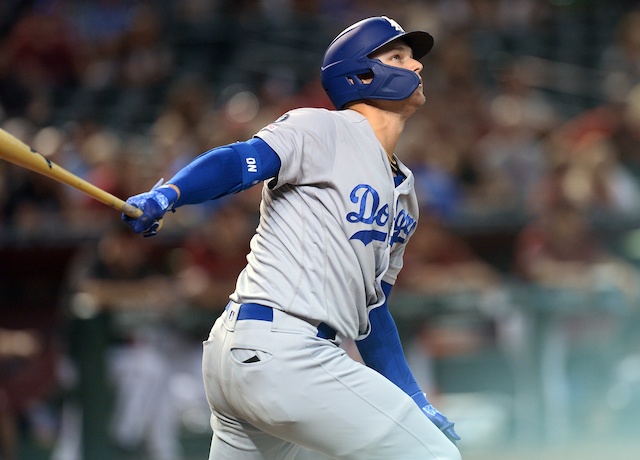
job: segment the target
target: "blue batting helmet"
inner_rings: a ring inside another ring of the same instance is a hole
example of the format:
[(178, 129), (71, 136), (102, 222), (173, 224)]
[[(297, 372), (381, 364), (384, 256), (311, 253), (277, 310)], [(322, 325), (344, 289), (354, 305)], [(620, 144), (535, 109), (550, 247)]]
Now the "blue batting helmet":
[[(367, 99), (402, 100), (410, 96), (419, 85), (420, 79), (415, 72), (383, 64), (377, 59), (371, 59), (369, 56), (378, 49), (394, 40), (401, 39), (411, 48), (415, 59), (420, 59), (432, 49), (434, 41), (431, 35), (423, 31), (405, 32), (397, 22), (384, 16), (361, 20), (341, 32), (331, 43), (325, 53), (321, 69), (321, 78), (322, 84), (331, 101), (337, 109), (342, 109), (348, 102)], [(361, 75), (373, 79), (368, 83), (364, 83), (361, 79)]]

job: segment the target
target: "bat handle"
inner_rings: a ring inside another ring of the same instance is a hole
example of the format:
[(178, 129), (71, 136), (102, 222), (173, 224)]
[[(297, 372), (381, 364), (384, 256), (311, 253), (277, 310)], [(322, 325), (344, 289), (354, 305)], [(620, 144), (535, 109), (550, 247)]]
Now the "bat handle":
[(143, 215), (143, 211), (136, 207), (128, 203), (124, 202), (122, 205), (122, 212), (128, 216), (132, 218), (138, 218)]

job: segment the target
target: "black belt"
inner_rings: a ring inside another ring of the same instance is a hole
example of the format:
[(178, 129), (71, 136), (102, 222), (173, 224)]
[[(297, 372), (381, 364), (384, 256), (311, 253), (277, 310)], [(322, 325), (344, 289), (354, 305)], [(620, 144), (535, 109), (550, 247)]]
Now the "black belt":
[[(240, 305), (237, 315), (237, 321), (244, 320), (255, 320), (273, 322), (273, 308), (259, 304), (251, 303), (246, 303)], [(335, 340), (336, 336), (336, 331), (330, 326), (325, 323), (320, 323), (317, 327), (318, 330), (317, 337), (329, 340)], [(226, 308), (227, 310), (230, 304), (229, 303)]]

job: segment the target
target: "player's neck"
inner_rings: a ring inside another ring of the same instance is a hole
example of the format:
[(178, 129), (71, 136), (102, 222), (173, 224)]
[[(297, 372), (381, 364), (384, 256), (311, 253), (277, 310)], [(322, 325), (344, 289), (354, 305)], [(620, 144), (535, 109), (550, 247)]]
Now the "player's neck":
[(366, 118), (380, 143), (386, 152), (391, 161), (400, 137), (404, 129), (406, 118), (396, 113), (383, 110), (365, 103), (359, 103), (349, 107), (358, 112)]

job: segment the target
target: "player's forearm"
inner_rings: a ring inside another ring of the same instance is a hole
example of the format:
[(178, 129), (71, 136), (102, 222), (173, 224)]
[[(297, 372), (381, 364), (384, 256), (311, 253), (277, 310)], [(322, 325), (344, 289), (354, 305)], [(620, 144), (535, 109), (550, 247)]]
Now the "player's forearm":
[(245, 142), (240, 142), (217, 148), (204, 153), (195, 159), (180, 171), (168, 182), (167, 186), (172, 186), (178, 195), (174, 208), (187, 204), (194, 204), (217, 198), (238, 192), (276, 175), (280, 166), (279, 156), (261, 139), (252, 139)]
[[(423, 395), (410, 369), (406, 360), (396, 325), (388, 309), (386, 300), (383, 305), (370, 312), (371, 332), (366, 338), (357, 342), (358, 349), (365, 364), (386, 377), (413, 398), (416, 394)], [(392, 285), (383, 282), (383, 289), (388, 299)]]
[(136, 233), (141, 233), (145, 236), (155, 236), (160, 228), (162, 219), (166, 212), (182, 205), (199, 203), (243, 190), (278, 174), (281, 165), (280, 158), (263, 139), (254, 138), (244, 142), (240, 142), (217, 148), (204, 153), (180, 171), (165, 185), (159, 184), (150, 191), (130, 197), (126, 203), (141, 210), (142, 214), (136, 217), (123, 213), (122, 218)]
[[(365, 364), (379, 372), (409, 395), (426, 416), (454, 443), (460, 438), (455, 431), (453, 423), (445, 416), (431, 405), (417, 384), (404, 355), (396, 325), (388, 310), (387, 302), (370, 312), (371, 331), (368, 337), (356, 343)], [(392, 285), (383, 282), (382, 286), (388, 300)]]
[(174, 177), (169, 180), (167, 185), (172, 186), (178, 191), (178, 198), (173, 208), (188, 204), (196, 204), (240, 191), (242, 176), (240, 159), (233, 148), (226, 146), (214, 149), (204, 153), (199, 156), (177, 173)]

